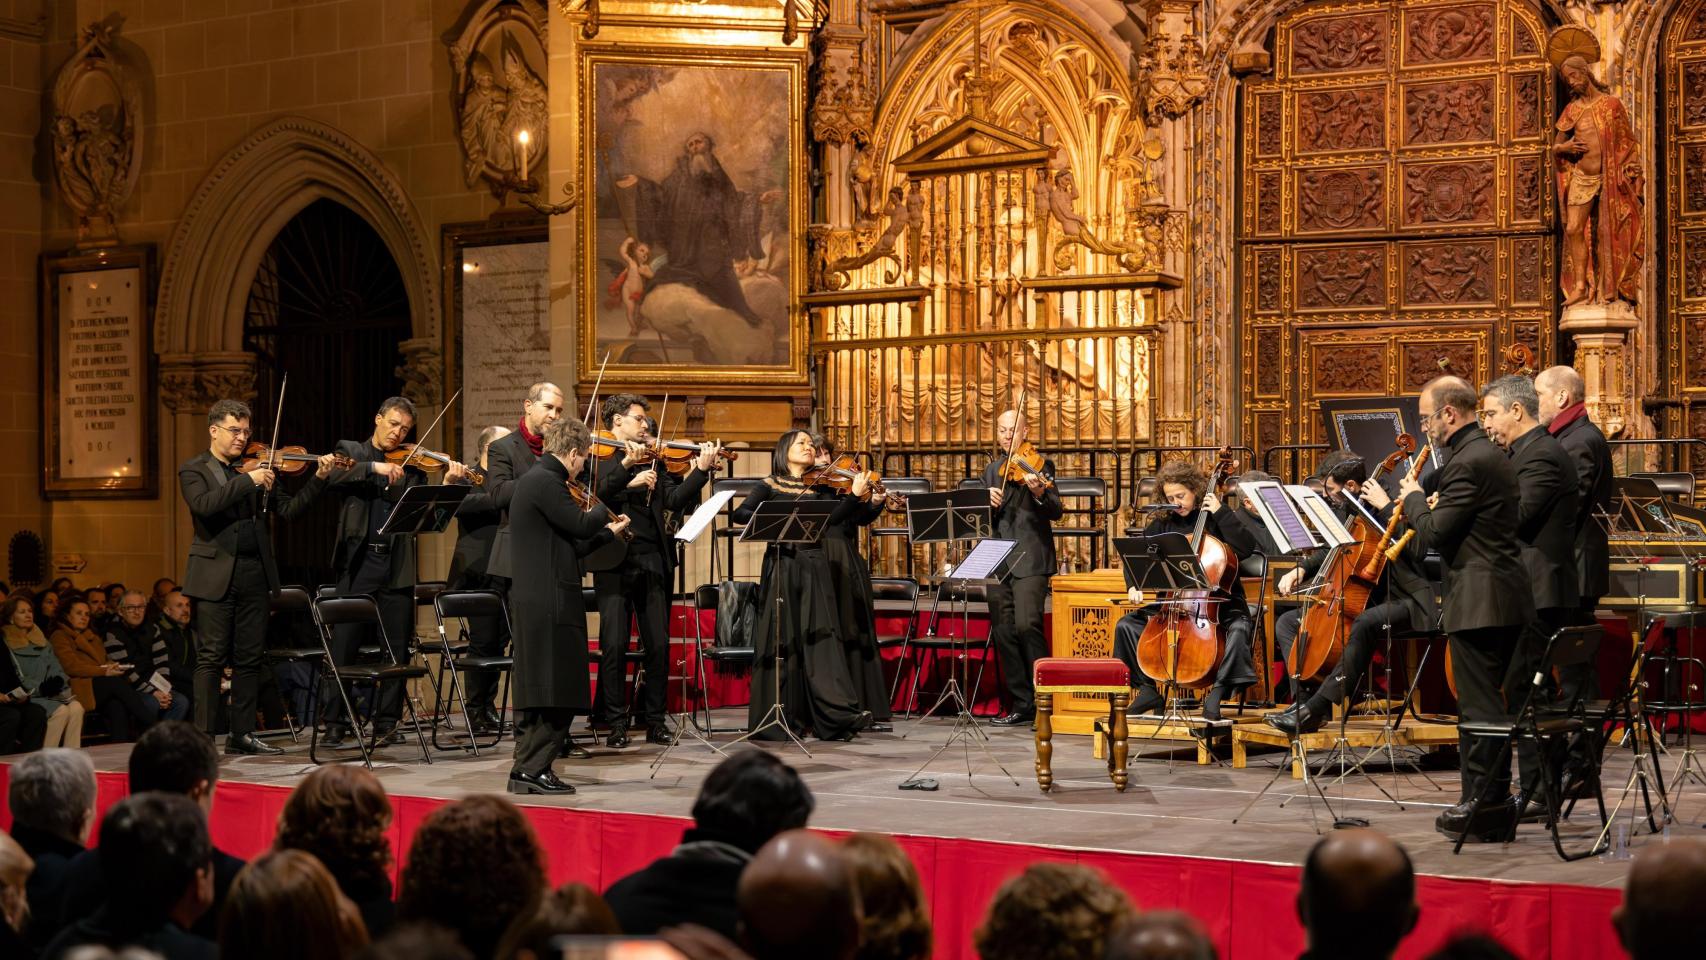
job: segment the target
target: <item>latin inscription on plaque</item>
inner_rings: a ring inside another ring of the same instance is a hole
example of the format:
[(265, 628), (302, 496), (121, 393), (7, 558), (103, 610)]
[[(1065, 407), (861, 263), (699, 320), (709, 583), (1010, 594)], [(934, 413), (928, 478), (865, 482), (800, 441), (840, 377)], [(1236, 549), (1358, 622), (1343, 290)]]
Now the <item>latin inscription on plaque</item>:
[(62, 479), (114, 479), (136, 477), (142, 468), (146, 435), (142, 392), (146, 373), (144, 348), (140, 269), (129, 268), (68, 273), (58, 277), (60, 304), (58, 329), (59, 381), (59, 474)]
[(521, 400), (527, 385), (545, 379), (550, 363), (547, 242), (466, 247), (463, 251), (460, 381), (463, 390), (462, 449), (470, 460), (477, 455), (477, 434), (487, 426), (503, 426), (514, 430), (521, 416)]

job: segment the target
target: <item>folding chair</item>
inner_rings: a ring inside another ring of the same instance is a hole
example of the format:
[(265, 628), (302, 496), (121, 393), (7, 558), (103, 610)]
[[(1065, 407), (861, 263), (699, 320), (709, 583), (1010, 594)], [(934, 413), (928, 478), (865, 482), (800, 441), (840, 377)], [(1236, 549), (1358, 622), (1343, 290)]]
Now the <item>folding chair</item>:
[[(503, 598), (496, 591), (446, 591), (437, 593), (432, 600), (441, 653), (438, 677), (435, 681), (435, 702), (432, 715), (432, 740), (434, 748), (442, 750), (461, 747), (456, 745), (446, 746), (439, 742), (440, 724), (450, 722), (450, 708), (460, 706), (468, 739), (467, 747), (475, 756), (479, 755), (480, 744), (473, 728), (461, 674), (470, 671), (494, 671), (503, 673), (503, 684), (498, 711), (500, 719), (509, 703), (510, 685), (514, 661), (511, 655), (469, 655), (467, 638), (469, 618), (501, 616), (507, 629), (509, 622)], [(461, 619), (457, 645), (452, 645), (446, 625), (448, 619)], [(502, 723), (488, 746), (495, 746), (503, 737)], [(443, 693), (443, 680), (448, 672), (450, 695), (447, 699)]]
[[(378, 707), (383, 682), (400, 682), (405, 684), (402, 700), (415, 731), (423, 760), (430, 764), (431, 758), (413, 701), (406, 691), (407, 680), (429, 678), (429, 671), (423, 665), (397, 663), (385, 631), (376, 602), (370, 595), (324, 596), (315, 599), (312, 607), (321, 642), (325, 677), (336, 690), (343, 702), (347, 721), (357, 739), (364, 765), (371, 769), (371, 751), (361, 729)], [(381, 638), (381, 649), (387, 652), (389, 663), (337, 665), (332, 651), (331, 640), (335, 627), (344, 625), (375, 627)], [(373, 687), (368, 718), (364, 719), (356, 712), (347, 687), (356, 685)], [(315, 724), (310, 742), (310, 760), (318, 765), (317, 749), (319, 726)]]
[(716, 584), (703, 584), (697, 588), (694, 595), (696, 611), (710, 610), (715, 618), (714, 634), (708, 642), (703, 633), (703, 619), (695, 614), (694, 624), (696, 667), (699, 701), (704, 713), (704, 722), (699, 728), (707, 735), (723, 732), (740, 732), (745, 726), (732, 728), (716, 728), (712, 725), (707, 682), (709, 664), (748, 669), (752, 667), (756, 654), (755, 647), (749, 645), (743, 646), (730, 644), (723, 628), (723, 611), (720, 606), (720, 586)]
[[(952, 604), (987, 603), (987, 585), (980, 583), (949, 582), (938, 585), (930, 619), (925, 635), (912, 640), (909, 646), (930, 655), (932, 666), (936, 665), (945, 651), (953, 651), (956, 658), (968, 658), (973, 647), (981, 646), (982, 655), (975, 678), (964, 693), (968, 706), (974, 705), (984, 672), (993, 654), (993, 629), (980, 641), (967, 636), (937, 634), (942, 621), (941, 605), (945, 602), (950, 606), (949, 619), (954, 619)], [(913, 663), (913, 675), (905, 712), (909, 717), (915, 715), (923, 664), (921, 658)]]
[[(298, 585), (282, 586), (270, 600), (270, 615), (275, 618), (294, 615), (307, 616), (312, 623), (311, 598), (306, 588)], [(291, 663), (313, 663), (323, 656), (321, 647), (279, 646), (266, 649), (266, 656), (272, 665)], [(299, 729), (305, 725), (313, 725), (316, 721), (317, 712), (314, 708), (319, 690), (311, 688), (304, 717), (297, 717), (289, 699), (285, 697), (286, 718), (293, 742), (299, 742)]]
[(920, 587), (917, 581), (911, 578), (900, 578), (872, 577), (871, 584), (874, 602), (904, 602), (909, 604), (905, 629), (898, 635), (878, 633), (876, 639), (878, 651), (899, 646), (901, 651), (891, 689), (891, 704), (898, 692), (909, 647), (916, 636)]
[[(1597, 854), (1601, 848), (1598, 838), (1588, 850), (1571, 853), (1565, 849), (1558, 828), (1564, 812), (1558, 790), (1553, 785), (1553, 768), (1547, 750), (1555, 744), (1561, 749), (1586, 729), (1585, 694), (1578, 690), (1561, 709), (1546, 704), (1551, 692), (1545, 680), (1556, 669), (1593, 663), (1603, 632), (1598, 624), (1561, 627), (1548, 638), (1530, 688), (1512, 721), (1461, 723), (1459, 729), (1477, 736), (1500, 738), (1505, 742), (1492, 770), (1508, 770), (1517, 739), (1533, 743), (1540, 769), (1540, 791), (1548, 828), (1557, 854), (1567, 863)], [(1594, 791), (1602, 829), (1608, 821), (1603, 792), (1596, 780)], [(1472, 824), (1486, 798), (1484, 790), (1475, 797), (1466, 820)], [(1523, 810), (1514, 811), (1504, 842), (1513, 841)], [(1458, 837), (1452, 851), (1460, 852), (1468, 834), (1467, 830)]]
[[(1098, 569), (1107, 567), (1109, 562), (1107, 519), (1115, 510), (1103, 504), (1108, 498), (1107, 482), (1101, 477), (1055, 477), (1055, 487), (1057, 494), (1065, 504), (1063, 508), (1066, 515), (1087, 517), (1087, 525), (1058, 525), (1053, 528), (1053, 536), (1056, 542), (1075, 540), (1087, 541), (1087, 548), (1092, 565)], [(1084, 506), (1069, 505), (1080, 503)]]

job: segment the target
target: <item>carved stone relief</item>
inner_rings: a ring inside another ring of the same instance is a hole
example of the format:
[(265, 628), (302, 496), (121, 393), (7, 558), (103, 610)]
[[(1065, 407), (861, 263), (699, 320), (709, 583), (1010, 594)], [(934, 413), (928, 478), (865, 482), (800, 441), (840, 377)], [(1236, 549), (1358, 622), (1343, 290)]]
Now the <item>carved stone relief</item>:
[(1512, 77), (1512, 111), (1511, 132), (1514, 137), (1538, 136), (1542, 131), (1541, 120), (1541, 76), (1537, 74), (1519, 74)]
[(1281, 205), (1282, 201), (1281, 174), (1276, 171), (1268, 171), (1258, 175), (1256, 179), (1256, 232), (1261, 233), (1279, 233), (1282, 227)]
[(1453, 305), (1490, 303), (1493, 299), (1495, 254), (1493, 241), (1477, 242), (1454, 241), (1447, 243), (1410, 245), (1405, 249), (1404, 300), (1407, 305)]
[(1279, 251), (1267, 250), (1255, 252), (1256, 301), (1256, 311), (1261, 312), (1279, 312), (1282, 308), (1282, 256)]
[(1264, 93), (1256, 96), (1257, 120), (1256, 152), (1261, 156), (1279, 156), (1282, 152), (1283, 106), (1282, 96), (1277, 93)]
[(105, 21), (83, 28), (78, 49), (59, 71), (51, 93), (51, 110), (47, 118), (54, 180), (61, 198), (77, 216), (79, 246), (107, 245), (118, 242), (113, 216), (134, 190), (142, 165), (142, 96), (131, 73), (119, 60), (115, 40), (116, 22)]
[(1475, 381), (1477, 372), (1475, 362), (1476, 347), (1473, 342), (1452, 341), (1404, 344), (1401, 349), (1401, 374), (1400, 391), (1417, 392), (1431, 380), (1447, 373)]
[(1540, 158), (1531, 156), (1512, 158), (1512, 210), (1513, 220), (1519, 222), (1538, 222), (1542, 216), (1544, 189)]
[(1268, 410), (1255, 413), (1254, 419), (1257, 448), (1262, 451), (1284, 443), (1284, 420), (1282, 411)]
[(1278, 396), (1283, 388), (1283, 331), (1281, 327), (1265, 326), (1256, 328), (1254, 365), (1256, 394), (1266, 396)]
[(1379, 68), (1387, 63), (1387, 18), (1383, 12), (1362, 15), (1321, 19), (1300, 25), (1292, 31), (1291, 73), (1295, 75)]
[(1370, 229), (1384, 227), (1384, 167), (1358, 167), (1352, 168), (1301, 171), (1298, 178), (1298, 232)]
[(1301, 154), (1383, 148), (1386, 143), (1386, 101), (1384, 85), (1301, 93), (1298, 97), (1297, 152)]
[(1706, 125), (1706, 61), (1695, 60), (1684, 64), (1681, 71), (1683, 125), (1688, 126), (1697, 126)]
[(1438, 224), (1491, 222), (1494, 218), (1492, 195), (1494, 176), (1494, 160), (1459, 162), (1406, 166), (1404, 177), (1405, 203), (1405, 224), (1409, 226)]
[(1406, 144), (1420, 144), (1485, 142), (1494, 139), (1494, 81), (1489, 78), (1421, 84), (1407, 87), (1404, 92)]
[(1683, 234), (1683, 252), (1682, 275), (1684, 295), (1685, 299), (1695, 299), (1706, 298), (1706, 233), (1691, 231)]
[(1682, 39), (1687, 42), (1706, 40), (1706, 8), (1701, 8), (1695, 15), (1693, 20), (1688, 27)]
[[(1683, 338), (1684, 342), (1683, 373), (1684, 383), (1689, 387), (1699, 387), (1706, 386), (1706, 316), (1691, 316), (1684, 319)], [(1706, 436), (1697, 432), (1694, 436)]]
[(1298, 249), (1298, 308), (1318, 310), (1376, 308), (1385, 306), (1385, 253), (1382, 245)]
[(1406, 18), (1405, 64), (1427, 64), (1492, 58), (1494, 52), (1496, 8), (1489, 3), (1424, 9), (1413, 13)]
[(1313, 377), (1317, 394), (1379, 394), (1385, 390), (1385, 373), (1386, 351), (1384, 344), (1327, 344), (1317, 343), (1311, 352), (1314, 362)]
[(1539, 44), (1534, 34), (1529, 27), (1518, 18), (1513, 18), (1512, 27), (1512, 55), (1516, 57), (1536, 56), (1539, 51)]
[(1541, 302), (1543, 288), (1541, 281), (1541, 241), (1536, 238), (1520, 238), (1512, 242), (1512, 299), (1515, 304), (1536, 304)]
[(1526, 348), (1529, 356), (1534, 358), (1537, 367), (1544, 367), (1540, 345), (1540, 325), (1536, 322), (1511, 324), (1512, 342)]
[(1706, 212), (1706, 144), (1695, 143), (1685, 145), (1682, 152), (1683, 209), (1687, 212)]
[(521, 169), (542, 170), (546, 150), (549, 107), (547, 99), (546, 12), (541, 0), (481, 0), (468, 6), (459, 22), (444, 38), (453, 74), (451, 92), (455, 125), (464, 160), (464, 179), (469, 188), (484, 183), (498, 197), (521, 186)]

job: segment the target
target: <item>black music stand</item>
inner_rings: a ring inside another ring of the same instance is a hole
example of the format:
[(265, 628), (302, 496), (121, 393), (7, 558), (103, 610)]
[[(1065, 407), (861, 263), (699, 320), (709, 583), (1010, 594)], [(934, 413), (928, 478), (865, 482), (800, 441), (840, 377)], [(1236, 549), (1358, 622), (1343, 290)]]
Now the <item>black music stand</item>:
[[(819, 540), (838, 504), (834, 501), (816, 500), (778, 500), (761, 503), (743, 529), (739, 540), (778, 546), (811, 545)], [(782, 676), (784, 653), (781, 632), (782, 611), (786, 601), (778, 594), (773, 613), (774, 701), (771, 707), (749, 731), (732, 742), (730, 746), (749, 740), (773, 726), (780, 728), (795, 745), (810, 758), (812, 754), (789, 724), (782, 696)]]
[(426, 485), (422, 484), (405, 489), (376, 536), (407, 535), (443, 532), (454, 517), (457, 507), (471, 490), (471, 486), (460, 484)]
[(978, 487), (937, 493), (913, 494), (907, 497), (908, 540), (913, 543), (951, 543), (989, 538), (993, 532), (992, 510), (988, 488)]
[[(1213, 591), (1189, 538), (1183, 532), (1167, 532), (1158, 534), (1113, 539), (1113, 546), (1120, 559), (1128, 590), (1137, 590), (1140, 595), (1165, 592), (1164, 600), (1207, 600), (1212, 598)], [(1169, 664), (1170, 676), (1159, 679), (1162, 684), (1163, 710), (1147, 739), (1156, 739), (1167, 724), (1174, 721), (1190, 730), (1194, 721), (1178, 705), (1181, 698), (1176, 669), (1176, 651), (1170, 651)], [(1168, 761), (1171, 770), (1172, 756), (1169, 752)], [(1165, 616), (1164, 612), (1153, 615)]]

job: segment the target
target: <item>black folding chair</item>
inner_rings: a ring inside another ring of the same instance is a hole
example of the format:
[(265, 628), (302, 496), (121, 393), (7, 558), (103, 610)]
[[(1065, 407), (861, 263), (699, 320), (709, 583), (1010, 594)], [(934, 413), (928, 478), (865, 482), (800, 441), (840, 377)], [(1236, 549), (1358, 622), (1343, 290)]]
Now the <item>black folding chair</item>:
[[(415, 706), (406, 688), (407, 681), (428, 678), (430, 674), (426, 667), (411, 663), (399, 663), (393, 654), (376, 602), (370, 595), (322, 596), (314, 601), (312, 607), (321, 642), (325, 678), (336, 690), (344, 705), (346, 720), (355, 734), (365, 767), (372, 768), (371, 751), (361, 728), (372, 719), (371, 713), (378, 708), (382, 683), (401, 682), (405, 687), (401, 698), (415, 732), (423, 760), (430, 764), (431, 758)], [(351, 664), (344, 667), (336, 664), (331, 645), (333, 629), (344, 626), (373, 626), (382, 638), (380, 646), (389, 662)], [(369, 717), (363, 718), (356, 711), (348, 690), (354, 686), (371, 687)], [(317, 765), (321, 762), (317, 756), (319, 725), (315, 724), (310, 742), (310, 760)]]
[[(1512, 720), (1462, 723), (1459, 730), (1481, 737), (1501, 738), (1504, 744), (1492, 770), (1508, 770), (1517, 740), (1532, 743), (1540, 767), (1539, 787), (1546, 820), (1556, 852), (1566, 863), (1598, 854), (1602, 846), (1597, 836), (1590, 849), (1576, 852), (1566, 851), (1558, 829), (1564, 813), (1559, 790), (1553, 783), (1553, 765), (1547, 751), (1556, 746), (1561, 754), (1570, 742), (1586, 730), (1585, 692), (1578, 690), (1560, 707), (1551, 702), (1551, 687), (1546, 681), (1554, 670), (1593, 663), (1603, 632), (1598, 624), (1561, 627), (1548, 638), (1526, 697)], [(1594, 790), (1602, 832), (1607, 820), (1603, 792), (1596, 779)], [(1486, 797), (1483, 789), (1473, 800), (1467, 820), (1472, 825)], [(1513, 841), (1523, 810), (1514, 810), (1504, 842)], [(1467, 829), (1457, 838), (1453, 851), (1459, 853), (1468, 835)]]
[(1107, 518), (1114, 512), (1112, 507), (1104, 505), (1108, 498), (1107, 482), (1101, 477), (1055, 477), (1056, 492), (1063, 502), (1065, 515), (1086, 517), (1085, 525), (1055, 525), (1052, 532), (1055, 541), (1086, 540), (1090, 561), (1096, 569), (1106, 568), (1109, 562)]
[[(703, 584), (696, 589), (694, 627), (697, 686), (699, 704), (703, 711), (704, 720), (699, 729), (707, 735), (723, 732), (740, 732), (746, 727), (713, 728), (707, 681), (709, 665), (715, 665), (751, 670), (757, 652), (752, 645), (740, 645), (734, 638), (726, 636), (724, 626), (724, 612), (720, 604), (720, 588), (718, 584)], [(703, 633), (703, 619), (697, 612), (709, 610), (714, 614), (715, 622), (713, 636), (708, 640)]]
[(909, 604), (905, 628), (900, 634), (886, 634), (878, 632), (876, 639), (878, 650), (900, 647), (901, 651), (891, 689), (891, 704), (898, 692), (907, 659), (908, 650), (916, 636), (919, 611), (918, 604), (920, 589), (918, 582), (911, 578), (895, 578), (873, 577), (871, 583), (874, 602), (903, 602)]
[[(283, 586), (269, 599), (270, 615), (275, 618), (304, 617), (312, 624), (312, 600), (306, 588), (298, 585)], [(266, 649), (266, 655), (271, 665), (290, 663), (316, 663), (324, 654), (319, 646), (277, 646)], [(288, 698), (284, 698), (286, 719), (293, 742), (299, 742), (299, 731), (302, 726), (314, 724), (317, 712), (314, 707), (318, 693), (318, 689), (311, 689), (307, 701), (309, 707), (305, 717), (298, 718)]]
[[(475, 756), (479, 755), (480, 744), (473, 728), (461, 674), (471, 671), (503, 673), (503, 683), (498, 710), (500, 724), (488, 747), (501, 741), (504, 731), (501, 719), (507, 709), (514, 661), (512, 655), (469, 655), (468, 622), (470, 618), (501, 617), (507, 629), (509, 622), (506, 606), (501, 595), (493, 591), (475, 591), (446, 591), (437, 593), (432, 600), (441, 653), (435, 688), (435, 702), (432, 715), (432, 744), (437, 749), (465, 749), (458, 744), (442, 745), (439, 739), (440, 726), (451, 722), (450, 711), (460, 706), (467, 736), (467, 747)], [(457, 642), (453, 645), (446, 627), (446, 620), (461, 619)], [(444, 681), (448, 673), (450, 697), (443, 696)]]

